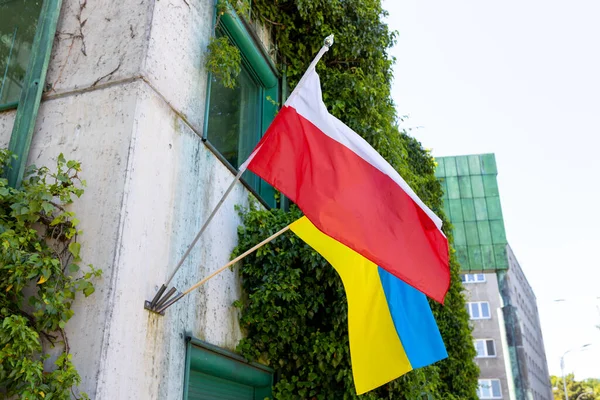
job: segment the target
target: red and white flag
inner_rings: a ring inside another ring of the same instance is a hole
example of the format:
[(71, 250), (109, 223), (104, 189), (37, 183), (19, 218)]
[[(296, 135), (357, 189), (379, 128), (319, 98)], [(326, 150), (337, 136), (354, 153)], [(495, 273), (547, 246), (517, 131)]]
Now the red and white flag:
[(322, 100), (320, 81), (315, 69), (311, 67), (278, 114), (250, 157), (241, 168), (247, 167), (280, 191), (298, 206), (316, 227), (327, 235), (349, 247), (389, 272), (442, 304), (450, 283), (448, 242), (441, 230), (442, 222), (419, 198), (392, 166), (360, 136), (328, 112)]

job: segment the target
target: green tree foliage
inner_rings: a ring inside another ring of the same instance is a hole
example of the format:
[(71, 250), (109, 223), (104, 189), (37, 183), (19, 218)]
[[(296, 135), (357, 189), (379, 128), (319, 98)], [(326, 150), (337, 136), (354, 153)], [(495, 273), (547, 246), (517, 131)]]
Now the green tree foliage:
[[(434, 174), (435, 162), (416, 140), (398, 129), (396, 112), (390, 93), (393, 60), (386, 53), (394, 41), (395, 35), (382, 20), (385, 13), (379, 0), (282, 0), (275, 2), (268, 0), (252, 1), (253, 14), (263, 24), (271, 27), (279, 55), (291, 86), (296, 84), (327, 36), (333, 32), (336, 42), (317, 67), (322, 83), (324, 100), (330, 111), (366, 139), (405, 179), (425, 203), (444, 220), (447, 236), (452, 240), (442, 208), (442, 189)], [(244, 260), (240, 270), (247, 298), (237, 304), (242, 308), (241, 322), (248, 334), (238, 347), (245, 356), (270, 364), (276, 369), (279, 379), (275, 389), (276, 398), (311, 398), (324, 399), (356, 397), (352, 379), (348, 347), (346, 299), (341, 280), (325, 260), (292, 234), (286, 234)], [(442, 399), (476, 399), (478, 369), (473, 360), (475, 355), (454, 250), (451, 250), (451, 286), (444, 305), (431, 304), (450, 357), (432, 366), (414, 371), (362, 397), (371, 399), (390, 398), (418, 399), (425, 392)], [(296, 208), (289, 213), (251, 209), (243, 212), (244, 227), (240, 228), (238, 254), (301, 216)]]
[[(566, 377), (568, 396), (570, 400), (600, 400), (600, 379), (587, 379), (580, 381), (575, 381), (574, 374), (568, 374)], [(553, 390), (555, 400), (565, 400), (564, 389), (564, 385), (562, 377), (550, 376), (550, 379)]]
[[(73, 213), (64, 208), (73, 202), (73, 196), (78, 197), (82, 195), (84, 182), (79, 180), (80, 163), (73, 161), (66, 161), (62, 154), (58, 158), (56, 171), (52, 172), (46, 167), (39, 168), (31, 167), (26, 172), (21, 188), (15, 189), (7, 186), (7, 179), (0, 180), (0, 393), (9, 396), (16, 395), (23, 399), (70, 399), (73, 388), (79, 384), (80, 378), (71, 361), (67, 337), (64, 328), (73, 315), (72, 304), (78, 292), (88, 296), (95, 292), (91, 279), (100, 275), (101, 271), (89, 266), (85, 272), (80, 271), (80, 245), (76, 238), (82, 233), (77, 227), (78, 221)], [(10, 157), (8, 151), (2, 150), (0, 154), (0, 173), (4, 172)], [(50, 350), (57, 358), (49, 360)]]

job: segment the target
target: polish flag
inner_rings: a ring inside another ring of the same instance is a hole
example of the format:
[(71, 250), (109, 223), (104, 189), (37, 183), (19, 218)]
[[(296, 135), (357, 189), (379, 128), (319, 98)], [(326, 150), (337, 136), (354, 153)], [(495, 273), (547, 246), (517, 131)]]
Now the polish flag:
[(296, 204), (319, 230), (348, 247), (438, 302), (442, 303), (449, 288), (450, 280), (448, 245), (447, 240), (441, 229), (442, 222), (419, 198), (392, 166), (360, 136), (328, 112), (322, 100), (320, 81), (315, 69), (310, 68), (276, 117), (251, 155), (241, 168), (248, 168), (276, 188)]

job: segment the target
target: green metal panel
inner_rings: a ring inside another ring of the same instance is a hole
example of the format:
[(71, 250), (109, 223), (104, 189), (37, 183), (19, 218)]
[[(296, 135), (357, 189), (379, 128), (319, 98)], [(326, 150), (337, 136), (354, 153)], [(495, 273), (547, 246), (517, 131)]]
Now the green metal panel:
[(446, 205), (448, 205), (449, 211), (448, 215), (452, 222), (456, 223), (464, 221), (463, 213), (462, 208), (462, 203), (460, 199), (446, 199), (444, 203)]
[(463, 216), (463, 220), (466, 221), (476, 221), (476, 219), (474, 203), (473, 199), (469, 198), (463, 198), (462, 200), (461, 198)]
[(463, 222), (457, 222), (453, 224), (454, 241), (456, 245), (466, 245), (467, 241), (465, 231), (465, 227)]
[(466, 176), (460, 176), (458, 177), (460, 196), (462, 198), (472, 198), (473, 196), (471, 181), (470, 177), (468, 175)]
[(499, 196), (494, 196), (492, 197), (487, 197), (485, 198), (487, 207), (488, 217), (491, 220), (501, 220), (503, 219)]
[(493, 245), (481, 245), (482, 252), (482, 256), (483, 268), (484, 270), (493, 269), (494, 269), (495, 263), (496, 263), (494, 254), (494, 250)]
[(480, 158), (478, 155), (470, 155), (468, 156), (467, 156), (469, 167), (469, 175), (478, 175), (482, 173), (482, 168)]
[(62, 0), (44, 0), (36, 32), (32, 46), (31, 55), (25, 77), (22, 91), (10, 141), (9, 148), (19, 158), (11, 160), (11, 167), (8, 172), (9, 185), (16, 187), (20, 184), (25, 168), (28, 156), (45, 81), (47, 69), (50, 57), (58, 20), (62, 3)]
[(475, 216), (477, 221), (483, 221), (488, 220), (488, 216), (486, 200), (485, 198), (477, 198), (473, 199), (475, 211)]
[(436, 175), (441, 181), (443, 191), (444, 208), (452, 224), (457, 255), (463, 272), (490, 272), (508, 269), (508, 264), (505, 248), (507, 244), (496, 176), (497, 172), (494, 154), (442, 157), (436, 159), (437, 164)]
[(262, 400), (266, 398), (271, 398), (271, 390), (273, 382), (273, 371), (269, 368), (256, 363), (251, 363), (236, 354), (193, 338), (188, 338), (185, 379), (184, 386), (184, 399), (195, 400), (203, 399)]
[(484, 154), (480, 156), (482, 165), (482, 170), (484, 174), (491, 174), (495, 175), (498, 173), (494, 154)]
[(450, 176), (445, 178), (445, 180), (447, 187), (448, 198), (451, 199), (459, 199), (460, 197), (460, 191), (459, 187), (458, 178), (455, 176)]
[(446, 157), (445, 159), (444, 157), (445, 175), (447, 177), (453, 177), (458, 175), (457, 170), (455, 159), (455, 157)]
[(481, 198), (485, 197), (485, 193), (482, 175), (473, 175), (470, 177), (471, 181), (471, 185), (473, 196), (473, 197), (477, 198)]
[(476, 221), (479, 239), (479, 244), (484, 245), (492, 245), (492, 239), (489, 221), (478, 221), (477, 223)]
[(457, 157), (456, 159), (455, 157), (457, 169), (457, 175), (460, 176), (468, 176), (470, 175), (469, 171), (469, 167), (468, 160), (466, 157)]
[(498, 196), (499, 194), (497, 182), (496, 177), (495, 175), (483, 175), (483, 181), (485, 196), (487, 197)]

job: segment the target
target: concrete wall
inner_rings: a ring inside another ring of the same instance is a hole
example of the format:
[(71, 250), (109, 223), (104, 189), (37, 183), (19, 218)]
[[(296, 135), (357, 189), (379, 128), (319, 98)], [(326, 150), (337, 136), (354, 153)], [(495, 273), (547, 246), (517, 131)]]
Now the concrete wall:
[[(52, 88), (43, 97), (28, 163), (51, 166), (59, 153), (83, 162), (83, 177), (89, 183), (85, 195), (73, 205), (84, 231), (81, 239), (83, 261), (104, 270), (103, 277), (96, 282), (96, 294), (76, 301), (74, 317), (68, 325), (67, 331), (75, 363), (82, 376), (81, 390), (98, 399), (179, 399), (182, 395), (186, 333), (227, 349), (234, 349), (241, 336), (237, 313), (231, 304), (241, 296), (237, 273), (228, 270), (168, 310), (164, 317), (149, 313), (143, 307), (144, 300), (152, 298), (233, 178), (233, 174), (210, 152), (201, 140), (207, 77), (204, 67), (204, 52), (212, 30), (213, 2), (209, 0), (143, 0), (136, 2), (101, 0), (86, 3), (73, 0), (64, 0), (47, 79)], [(227, 261), (237, 240), (236, 229), (240, 222), (233, 208), (235, 204), (246, 204), (250, 192), (238, 184), (174, 281), (178, 289), (184, 289)], [(15, 111), (0, 112), (0, 142), (8, 143)]]
[(549, 400), (554, 399), (550, 383), (543, 339), (535, 295), (524, 274), (510, 246), (508, 246), (509, 269), (507, 273), (507, 280), (510, 303), (516, 310), (518, 329), (521, 335), (520, 342), (521, 346), (517, 349), (519, 360), (526, 371), (524, 385), (524, 389), (528, 399), (537, 400)]
[(467, 301), (472, 302), (485, 301), (489, 302), (491, 318), (489, 319), (470, 320), (473, 328), (473, 339), (493, 339), (496, 347), (496, 357), (492, 358), (476, 358), (475, 360), (480, 369), (480, 374), (479, 379), (499, 379), (501, 383), (502, 393), (502, 399), (511, 399), (507, 376), (504, 344), (502, 338), (502, 330), (503, 320), (498, 316), (502, 305), (496, 275), (491, 272), (485, 275), (485, 282), (471, 283), (464, 283)]

